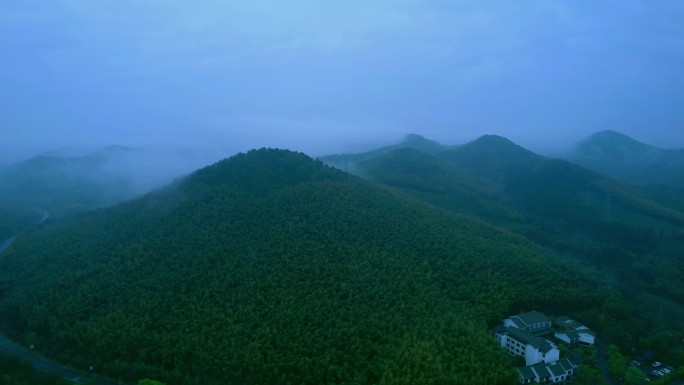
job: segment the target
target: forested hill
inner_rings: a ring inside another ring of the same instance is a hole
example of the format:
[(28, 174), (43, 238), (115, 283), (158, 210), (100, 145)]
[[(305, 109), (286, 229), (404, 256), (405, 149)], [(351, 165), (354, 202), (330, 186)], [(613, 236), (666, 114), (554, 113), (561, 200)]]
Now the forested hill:
[(651, 183), (668, 185), (673, 187), (684, 188), (684, 149), (663, 149), (640, 142), (626, 135), (613, 131), (608, 130), (599, 132), (577, 143), (565, 157), (574, 162), (603, 174), (629, 182), (643, 184)]
[(111, 146), (88, 155), (76, 157), (38, 156), (16, 164), (0, 168), (0, 206), (13, 209), (17, 207), (30, 207), (48, 210), (55, 216), (77, 213), (112, 204), (134, 196), (138, 191), (133, 191), (130, 181), (120, 175), (112, 176), (108, 166), (117, 160), (135, 154), (138, 150), (117, 146)]
[[(469, 143), (432, 154), (410, 149), (402, 149), (377, 155), (355, 164), (360, 175), (448, 211), (467, 215), (506, 228), (564, 256), (600, 270), (604, 279), (626, 294), (632, 307), (631, 315), (620, 320), (619, 327), (605, 328), (603, 334), (621, 341), (627, 350), (637, 346), (650, 350), (658, 350), (663, 357), (679, 356), (684, 362), (684, 351), (676, 337), (684, 335), (681, 320), (684, 315), (684, 286), (681, 277), (684, 272), (684, 241), (684, 195), (681, 190), (656, 186), (643, 187), (620, 182), (564, 160), (547, 158), (536, 154), (502, 137), (487, 135)], [(645, 324), (651, 332), (644, 335)]]
[(404, 384), (510, 384), (516, 381), (514, 365), (487, 332), (489, 327), (510, 312), (535, 309), (595, 312), (608, 322), (622, 318), (623, 303), (614, 291), (600, 287), (590, 270), (581, 270), (512, 233), (453, 214), (326, 166), (299, 153), (262, 149), (235, 156), (198, 171), (179, 183), (120, 206), (65, 220), (49, 222), (28, 232), (0, 257), (0, 323), (3, 332), (37, 346), (50, 356), (81, 367), (92, 365), (118, 379), (156, 378), (172, 384)]
[(436, 154), (444, 151), (450, 148), (450, 147), (426, 138), (417, 134), (408, 134), (402, 141), (396, 144), (385, 146), (362, 153), (354, 154), (338, 154), (330, 155), (320, 158), (324, 163), (351, 173), (359, 174), (364, 169), (356, 167), (358, 163), (400, 149), (412, 149), (417, 150), (423, 153), (432, 154)]
[(11, 165), (0, 167), (0, 210), (39, 209), (50, 211), (52, 217), (58, 217), (86, 212), (95, 209), (112, 205), (143, 194), (155, 188), (162, 186), (191, 171), (216, 159), (212, 155), (188, 150), (145, 150), (112, 145), (82, 156), (67, 157), (54, 155), (42, 155)]

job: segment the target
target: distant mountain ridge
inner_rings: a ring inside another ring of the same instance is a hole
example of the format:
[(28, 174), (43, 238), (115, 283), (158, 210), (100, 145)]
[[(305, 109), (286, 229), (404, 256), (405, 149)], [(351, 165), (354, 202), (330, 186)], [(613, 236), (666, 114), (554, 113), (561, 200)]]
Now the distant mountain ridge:
[[(489, 201), (496, 200), (531, 214), (548, 216), (558, 214), (559, 210), (572, 210), (575, 215), (584, 215), (600, 221), (607, 221), (606, 195), (612, 193), (613, 205), (624, 205), (632, 211), (646, 212), (672, 223), (678, 224), (684, 220), (684, 215), (676, 210), (671, 210), (658, 203), (652, 202), (636, 205), (650, 200), (646, 190), (619, 184), (591, 170), (565, 160), (547, 158), (537, 154), (503, 137), (495, 135), (484, 135), (466, 144), (449, 146), (436, 144), (430, 147), (430, 152), (424, 152), (401, 143), (360, 154), (336, 155), (334, 159), (346, 159), (348, 168), (358, 174), (378, 182), (398, 186), (410, 181), (423, 180), (423, 185), (419, 187), (414, 184), (412, 189), (428, 191), (448, 182), (453, 187), (461, 185), (477, 195), (486, 192)], [(322, 157), (324, 162), (339, 168), (338, 164), (329, 157)], [(441, 170), (441, 178), (428, 178), (436, 170)], [(451, 196), (460, 196), (465, 191), (461, 189), (459, 193), (452, 191)], [(479, 202), (486, 206), (485, 201), (474, 199), (471, 203)], [(420, 156), (404, 149), (410, 149), (424, 155)], [(613, 214), (622, 215), (619, 210)], [(466, 205), (461, 207), (465, 208), (474, 206)]]
[(576, 144), (572, 150), (564, 158), (600, 173), (632, 183), (643, 184), (662, 184), (684, 189), (684, 149), (663, 149), (640, 142), (628, 136), (615, 131), (606, 130), (592, 135)]
[(364, 153), (348, 154), (336, 154), (325, 156), (320, 158), (324, 163), (345, 171), (357, 174), (360, 170), (356, 168), (357, 163), (398, 149), (405, 149), (405, 148), (417, 150), (429, 154), (435, 154), (446, 150), (450, 147), (426, 138), (420, 135), (411, 133), (406, 135), (404, 139), (399, 143), (378, 148)]
[(84, 212), (97, 208), (109, 206), (147, 192), (153, 188), (158, 187), (210, 161), (189, 154), (166, 152), (155, 152), (115, 145), (111, 145), (86, 155), (64, 157), (48, 155), (37, 156), (22, 162), (0, 168), (0, 207), (30, 207), (48, 210), (56, 217)]

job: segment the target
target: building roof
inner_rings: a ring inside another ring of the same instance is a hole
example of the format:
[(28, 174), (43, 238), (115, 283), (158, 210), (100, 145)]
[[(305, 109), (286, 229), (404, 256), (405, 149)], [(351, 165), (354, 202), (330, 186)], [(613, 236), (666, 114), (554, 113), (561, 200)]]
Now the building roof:
[(556, 318), (556, 323), (560, 325), (564, 329), (566, 330), (566, 334), (570, 335), (569, 330), (574, 330), (580, 333), (587, 333), (595, 337), (596, 333), (584, 325), (570, 318), (565, 316), (560, 317)]
[(524, 313), (517, 315), (509, 317), (515, 322), (515, 318), (519, 320), (527, 326), (534, 324), (542, 323), (546, 322), (550, 323), (551, 321), (546, 315), (540, 312), (536, 311), (531, 311), (533, 312)]
[(521, 378), (524, 380), (530, 379), (535, 377), (536, 376), (534, 372), (531, 368), (530, 366), (523, 366), (525, 367), (521, 367), (517, 368), (518, 371)]
[(542, 363), (541, 363), (531, 366), (531, 367), (540, 379), (551, 377), (551, 375), (547, 368), (546, 364)]
[(556, 336), (565, 334), (569, 339), (573, 340), (579, 338), (579, 334), (577, 331), (573, 330), (565, 330), (567, 331), (557, 332), (555, 334)]
[(548, 364), (547, 368), (552, 374), (555, 378), (556, 377), (562, 376), (567, 374), (565, 369), (562, 366), (562, 365), (557, 362), (554, 363), (549, 365)]
[(553, 349), (554, 347), (550, 342), (543, 338), (538, 337), (533, 335), (529, 333), (524, 330), (511, 327), (503, 327), (505, 333), (506, 333), (523, 343), (531, 345), (536, 348), (545, 353), (546, 353)]
[(509, 318), (518, 328), (522, 328), (521, 329), (526, 327), (526, 324), (518, 318), (514, 316), (510, 318)]
[(562, 360), (557, 361), (566, 371), (566, 372), (575, 368), (577, 368), (577, 365), (575, 364), (567, 358), (560, 359)]

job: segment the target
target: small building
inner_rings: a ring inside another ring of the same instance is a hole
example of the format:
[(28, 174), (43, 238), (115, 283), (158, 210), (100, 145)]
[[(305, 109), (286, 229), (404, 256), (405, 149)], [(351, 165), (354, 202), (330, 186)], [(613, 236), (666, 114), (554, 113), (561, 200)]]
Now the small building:
[(596, 333), (585, 326), (568, 317), (563, 316), (557, 318), (556, 322), (561, 330), (554, 333), (555, 337), (571, 345), (577, 344), (581, 344), (589, 346), (593, 346), (595, 343)]
[(550, 372), (551, 376), (550, 380), (555, 383), (562, 382), (566, 381), (567, 375), (561, 364), (557, 363), (559, 362), (554, 362), (553, 364), (547, 365), (547, 370)]
[(574, 374), (575, 370), (578, 366), (570, 361), (570, 360), (566, 358), (552, 363), (539, 363), (534, 365), (521, 367), (517, 368), (520, 384), (541, 383), (565, 383), (571, 379)]
[(519, 380), (520, 384), (528, 384), (532, 382), (536, 382), (536, 374), (532, 369), (530, 366), (523, 366), (525, 367), (521, 367), (517, 368), (518, 373), (520, 378)]
[(551, 320), (543, 313), (536, 311), (529, 312), (515, 315), (503, 320), (503, 325), (508, 327), (517, 328), (538, 335), (548, 333), (551, 329)]
[(566, 376), (569, 377), (573, 375), (574, 375), (575, 371), (579, 366), (571, 361), (567, 358), (565, 358), (558, 361), (558, 363), (562, 366), (566, 373)]
[(569, 345), (573, 345), (578, 343), (579, 341), (579, 333), (578, 333), (574, 330), (569, 330), (565, 331), (554, 332), (555, 337), (562, 341), (563, 341)]
[(544, 363), (541, 363), (531, 366), (531, 368), (535, 373), (535, 382), (540, 383), (545, 383), (549, 382), (551, 378), (551, 374), (547, 367)]
[(511, 355), (524, 357), (526, 365), (533, 365), (542, 362), (549, 363), (559, 360), (560, 351), (555, 344), (543, 338), (531, 334), (524, 330), (506, 326), (496, 326), (493, 330), (494, 335), (497, 339), (502, 347)]

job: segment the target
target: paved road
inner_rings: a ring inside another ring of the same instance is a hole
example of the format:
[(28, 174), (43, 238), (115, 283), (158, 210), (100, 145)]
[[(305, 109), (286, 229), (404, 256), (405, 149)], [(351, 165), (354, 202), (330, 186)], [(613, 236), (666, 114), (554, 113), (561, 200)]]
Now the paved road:
[(609, 372), (608, 367), (608, 363), (606, 358), (607, 356), (607, 342), (602, 339), (598, 339), (596, 355), (595, 356), (604, 379), (607, 384), (614, 385), (615, 383), (612, 378), (611, 374)]
[(97, 384), (104, 385), (120, 385), (124, 383), (108, 379), (94, 376), (94, 375), (70, 368), (56, 362), (43, 357), (32, 351), (24, 348), (6, 337), (0, 335), (0, 353), (8, 356), (12, 356), (30, 362), (33, 367), (38, 370), (49, 373), (54, 373), (58, 374), (68, 381), (76, 383), (81, 383), (90, 378), (94, 379)]

